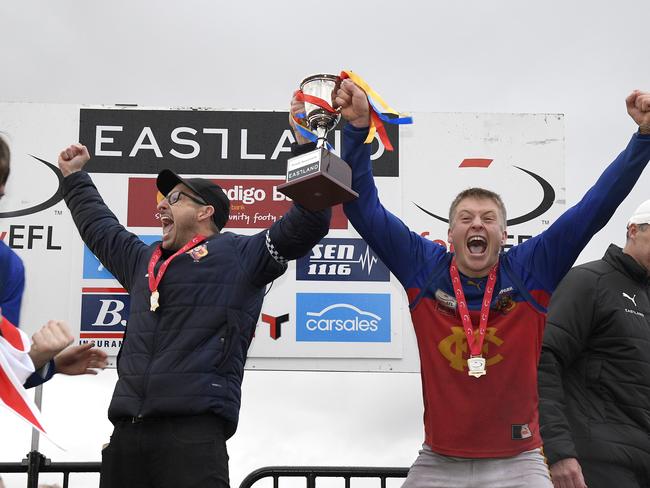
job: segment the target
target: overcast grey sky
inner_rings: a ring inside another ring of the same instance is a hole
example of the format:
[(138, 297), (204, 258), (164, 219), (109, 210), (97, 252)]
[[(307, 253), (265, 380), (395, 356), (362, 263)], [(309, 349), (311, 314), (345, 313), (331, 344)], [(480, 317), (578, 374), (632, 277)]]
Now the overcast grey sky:
[[(102, 104), (126, 102), (163, 107), (198, 107), (283, 110), (296, 83), (307, 74), (351, 68), (370, 80), (396, 109), (415, 112), (534, 112), (565, 113), (567, 201), (574, 203), (627, 141), (634, 128), (625, 112), (624, 99), (634, 88), (650, 90), (650, 66), (647, 45), (648, 0), (526, 2), (506, 0), (399, 2), (384, 0), (369, 2), (334, 0), (318, 4), (313, 2), (245, 0), (233, 2), (163, 0), (94, 2), (36, 0), (0, 3), (0, 60), (0, 101)], [(420, 380), (418, 374), (277, 373), (247, 372), (245, 380), (240, 429), (230, 443), (231, 481), (234, 486), (251, 470), (270, 464), (293, 465), (297, 464), (407, 466), (413, 461), (423, 437)], [(43, 440), (42, 451), (54, 460), (99, 460), (99, 451), (112, 429), (105, 416), (116, 375), (113, 370), (94, 378), (57, 378), (46, 386), (44, 410), (54, 435), (69, 448), (64, 454)], [(622, 243), (626, 218), (641, 200), (649, 198), (650, 178), (647, 171), (630, 197), (582, 255), (581, 261), (598, 258), (610, 241)], [(29, 449), (29, 432), (2, 410), (0, 414), (0, 461), (19, 461)], [(7, 477), (7, 487), (24, 485)]]

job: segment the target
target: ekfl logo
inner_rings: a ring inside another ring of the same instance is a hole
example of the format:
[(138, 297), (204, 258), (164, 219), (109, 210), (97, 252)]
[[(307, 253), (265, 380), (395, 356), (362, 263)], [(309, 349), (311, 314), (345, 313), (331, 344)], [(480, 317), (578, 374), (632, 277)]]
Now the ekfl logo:
[(296, 298), (296, 341), (309, 342), (391, 342), (390, 294), (323, 294), (297, 293)]

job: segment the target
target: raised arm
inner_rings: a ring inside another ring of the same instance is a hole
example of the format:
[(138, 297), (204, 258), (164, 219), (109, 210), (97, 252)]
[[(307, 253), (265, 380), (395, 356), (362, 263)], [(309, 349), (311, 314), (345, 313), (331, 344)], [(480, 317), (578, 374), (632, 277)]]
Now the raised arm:
[(605, 170), (594, 185), (576, 205), (566, 211), (544, 232), (509, 251), (514, 262), (535, 275), (546, 291), (552, 292), (562, 278), (566, 274), (589, 241), (610, 219), (620, 204), (631, 191), (650, 159), (650, 93), (636, 91), (626, 98), (627, 111), (639, 128), (623, 151)]
[(79, 144), (74, 144), (63, 150), (59, 155), (58, 164), (64, 176), (63, 189), (64, 199), (70, 210), (74, 221), (83, 241), (105, 266), (119, 281), (128, 290), (130, 286), (134, 264), (140, 253), (145, 253), (149, 249), (136, 235), (126, 230), (119, 222), (113, 213), (108, 209), (88, 174), (82, 169), (90, 158), (87, 148)]
[[(342, 157), (352, 168), (352, 188), (360, 194), (357, 199), (344, 205), (346, 215), (356, 230), (378, 255), (403, 285), (407, 286), (409, 280), (419, 269), (426, 259), (445, 256), (445, 249), (413, 232), (398, 218), (390, 212), (381, 204), (373, 177), (370, 159), (370, 144), (363, 144), (368, 134), (369, 118), (369, 107), (366, 95), (355, 83), (348, 79), (342, 82), (334, 100), (334, 105), (340, 108), (342, 117), (348, 122), (343, 132)], [(304, 112), (304, 105), (293, 98), (290, 111), (295, 114)], [(306, 142), (297, 134), (298, 142)]]

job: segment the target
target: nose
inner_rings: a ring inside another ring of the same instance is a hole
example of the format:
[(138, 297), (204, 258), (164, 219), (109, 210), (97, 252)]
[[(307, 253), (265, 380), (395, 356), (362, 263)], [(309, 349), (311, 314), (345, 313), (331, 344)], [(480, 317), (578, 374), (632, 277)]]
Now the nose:
[(479, 215), (475, 215), (477, 216), (474, 216), (472, 221), (471, 223), (471, 227), (474, 228), (480, 228), (484, 225), (483, 224), (481, 217)]
[(168, 209), (169, 207), (169, 205), (166, 197), (165, 197), (157, 204), (157, 208), (159, 211), (164, 209)]

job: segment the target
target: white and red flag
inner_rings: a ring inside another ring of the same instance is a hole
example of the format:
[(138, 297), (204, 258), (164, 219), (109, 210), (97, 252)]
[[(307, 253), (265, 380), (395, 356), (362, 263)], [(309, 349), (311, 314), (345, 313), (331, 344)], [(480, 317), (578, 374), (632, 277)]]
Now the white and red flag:
[(24, 420), (44, 434), (46, 434), (39, 410), (22, 385), (34, 371), (34, 366), (28, 354), (31, 346), (29, 337), (3, 317), (0, 321), (0, 402)]

